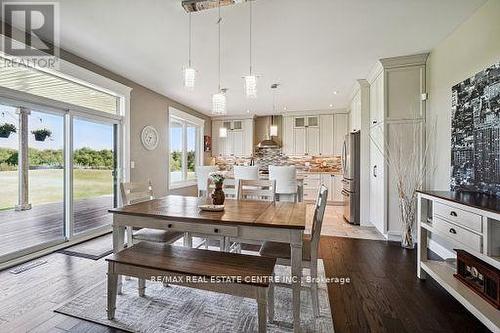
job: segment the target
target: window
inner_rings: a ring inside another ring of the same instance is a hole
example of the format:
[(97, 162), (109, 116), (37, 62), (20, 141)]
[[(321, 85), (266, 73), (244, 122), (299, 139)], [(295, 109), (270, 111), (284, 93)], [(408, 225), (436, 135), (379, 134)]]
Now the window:
[(201, 152), (201, 148), (202, 132), (204, 124), (203, 120), (183, 112), (172, 108), (170, 109), (169, 126), (169, 187), (172, 188), (192, 185), (196, 179), (196, 166), (202, 163)]

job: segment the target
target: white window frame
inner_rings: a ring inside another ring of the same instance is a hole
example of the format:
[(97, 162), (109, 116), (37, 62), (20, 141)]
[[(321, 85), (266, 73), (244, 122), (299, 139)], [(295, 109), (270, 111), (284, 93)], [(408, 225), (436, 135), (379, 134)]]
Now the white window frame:
[[(169, 190), (193, 186), (197, 185), (196, 179), (187, 180), (185, 178), (187, 174), (187, 135), (186, 126), (188, 123), (197, 127), (196, 136), (196, 166), (203, 164), (203, 137), (205, 120), (192, 115), (186, 112), (170, 107), (169, 106), (168, 123), (168, 133), (167, 138), (168, 158), (167, 181), (167, 187)], [(182, 143), (183, 147), (182, 167), (183, 181), (172, 182), (170, 178), (170, 156), (171, 152), (170, 145), (170, 126), (171, 118), (174, 118), (183, 124), (183, 129), (182, 133), (183, 137)]]

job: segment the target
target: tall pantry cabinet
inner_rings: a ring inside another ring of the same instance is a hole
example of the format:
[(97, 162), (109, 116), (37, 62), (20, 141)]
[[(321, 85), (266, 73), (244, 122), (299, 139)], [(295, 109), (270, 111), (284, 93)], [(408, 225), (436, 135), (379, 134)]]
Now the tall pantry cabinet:
[[(400, 240), (401, 228), (399, 209), (399, 198), (395, 180), (397, 176), (389, 166), (384, 156), (385, 150), (396, 144), (402, 147), (402, 155), (408, 154), (416, 147), (417, 153), (421, 155), (424, 142), (425, 108), (426, 92), (425, 81), (427, 53), (415, 55), (381, 59), (377, 64), (368, 79), (370, 86), (370, 153), (370, 215), (370, 222), (383, 234), (389, 239)], [(416, 133), (415, 139), (411, 133)]]

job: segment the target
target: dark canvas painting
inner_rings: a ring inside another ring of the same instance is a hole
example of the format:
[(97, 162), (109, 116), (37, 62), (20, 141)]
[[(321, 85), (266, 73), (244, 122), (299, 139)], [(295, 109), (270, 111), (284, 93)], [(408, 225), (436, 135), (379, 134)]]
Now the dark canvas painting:
[(498, 63), (452, 87), (452, 127), (451, 160), (452, 167), (451, 190), (468, 191), (486, 193), (500, 197), (500, 63)]

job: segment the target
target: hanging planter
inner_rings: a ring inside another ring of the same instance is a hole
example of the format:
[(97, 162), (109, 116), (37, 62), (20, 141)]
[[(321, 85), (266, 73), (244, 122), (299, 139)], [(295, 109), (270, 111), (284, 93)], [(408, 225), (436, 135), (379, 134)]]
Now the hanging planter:
[(16, 133), (17, 129), (16, 129), (15, 125), (14, 125), (10, 123), (4, 123), (4, 124), (0, 126), (0, 137), (3, 138), (7, 138), (9, 137), (11, 133)]
[(36, 142), (37, 141), (44, 141), (47, 139), (45, 138), (51, 137), (52, 133), (49, 129), (43, 128), (45, 129), (40, 129), (32, 131), (32, 134), (34, 134)]

